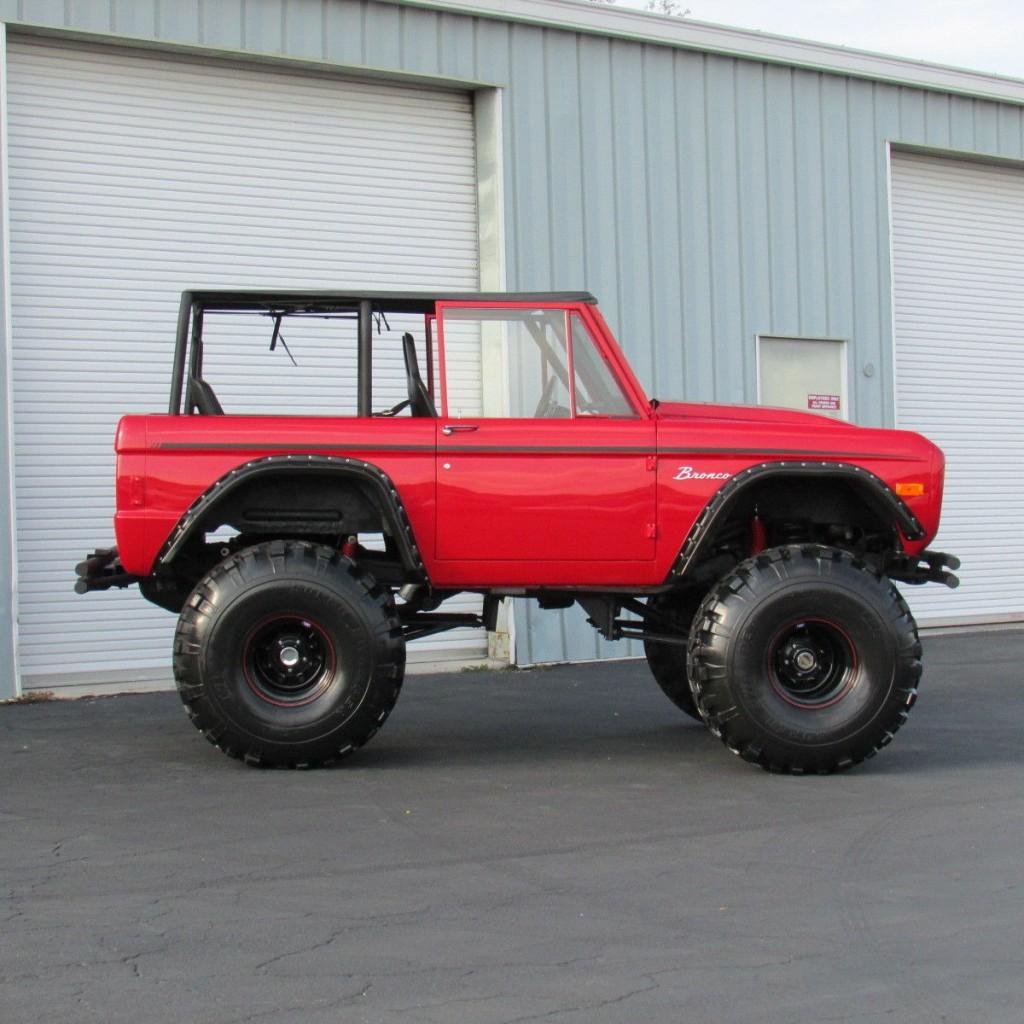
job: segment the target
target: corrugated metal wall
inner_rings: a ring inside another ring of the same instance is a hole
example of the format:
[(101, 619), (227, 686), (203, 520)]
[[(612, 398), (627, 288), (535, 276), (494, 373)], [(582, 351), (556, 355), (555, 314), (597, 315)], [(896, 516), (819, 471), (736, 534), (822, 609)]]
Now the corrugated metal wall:
[[(23, 687), (57, 689), (169, 677), (174, 616), (143, 601), (134, 588), (84, 600), (68, 587), (68, 569), (109, 532), (116, 471), (111, 443), (119, 415), (165, 409), (179, 293), (185, 287), (406, 287), (474, 289), (478, 286), (476, 178), (472, 108), (466, 92), (282, 71), (257, 65), (37, 38), (11, 40), (8, 49), (8, 131), (19, 600), (19, 652)], [(257, 414), (286, 410), (299, 415), (354, 415), (356, 407), (355, 325), (311, 319), (286, 326), (288, 352), (270, 353), (251, 318), (214, 316), (206, 318), (203, 373), (228, 412)], [(408, 393), (399, 337), (408, 329), (422, 339), (422, 318), (390, 318), (386, 335), (374, 339), (374, 408), (388, 408)], [(487, 656), (484, 630), (460, 630), (410, 643), (409, 663), (477, 660)], [(457, 348), (448, 361), (480, 390), (479, 371)], [(453, 610), (480, 611), (480, 597), (470, 593), (452, 601)]]
[[(503, 107), (507, 280), (510, 289), (587, 288), (595, 293), (644, 384), (657, 396), (753, 402), (755, 395), (755, 334), (821, 334), (852, 339), (851, 408), (859, 423), (893, 423), (892, 334), (886, 141), (1024, 159), (1024, 126), (1020, 107), (662, 46), (389, 4), (348, 0), (132, 0), (0, 0), (0, 18), (95, 32), (490, 83), (506, 87)], [(605, 647), (575, 617), (530, 611), (519, 616), (520, 658), (527, 661), (639, 653), (623, 644)]]
[(941, 527), (932, 548), (955, 552), (964, 564), (959, 590), (942, 587), (902, 588), (918, 621), (1024, 620), (1024, 536), (1021, 532), (1024, 507), (1024, 371), (1024, 168), (898, 152), (892, 162), (896, 351), (897, 418), (900, 426), (923, 433), (942, 447), (947, 461)]

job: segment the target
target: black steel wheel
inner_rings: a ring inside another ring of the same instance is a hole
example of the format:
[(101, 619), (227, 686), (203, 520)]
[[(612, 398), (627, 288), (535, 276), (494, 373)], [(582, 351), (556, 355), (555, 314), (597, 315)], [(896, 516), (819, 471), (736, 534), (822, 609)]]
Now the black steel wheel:
[(237, 552), (215, 567), (194, 589), (180, 615), (174, 646), (174, 665), (179, 694), (195, 726), (227, 755), (258, 765), (285, 767), (314, 767), (334, 762), (367, 742), (386, 719), (398, 697), (404, 673), (405, 649), (391, 595), (347, 558), (330, 548), (298, 540), (263, 543)]
[(268, 703), (280, 707), (298, 707), (317, 700), (333, 682), (337, 668), (337, 657), (333, 642), (324, 627), (315, 618), (289, 613), (268, 616), (255, 626), (246, 638), (242, 655), (243, 667), (247, 683), (255, 694)]
[(691, 589), (656, 595), (647, 601), (650, 616), (646, 625), (651, 632), (662, 632), (677, 636), (683, 643), (675, 644), (648, 640), (644, 640), (644, 651), (650, 669), (661, 690), (679, 709), (696, 720), (701, 720), (691, 689), (688, 676), (686, 641), (695, 615), (701, 603), (702, 591)]
[(847, 552), (816, 545), (795, 545), (770, 549), (740, 564), (707, 595), (696, 616), (689, 645), (689, 675), (698, 709), (712, 731), (736, 754), (770, 771), (830, 773), (859, 763), (890, 742), (916, 699), (921, 669), (921, 647), (913, 617), (893, 583)]
[(810, 710), (827, 708), (842, 699), (858, 680), (859, 659), (852, 640), (840, 624), (829, 619), (807, 616), (798, 616), (785, 624), (770, 641), (767, 659), (768, 676), (772, 686), (781, 698), (794, 707)]

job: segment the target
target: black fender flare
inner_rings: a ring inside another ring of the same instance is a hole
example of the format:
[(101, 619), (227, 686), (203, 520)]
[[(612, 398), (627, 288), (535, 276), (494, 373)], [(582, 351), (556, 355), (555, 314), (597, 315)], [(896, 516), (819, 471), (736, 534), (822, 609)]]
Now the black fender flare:
[(369, 486), (370, 492), (377, 498), (390, 535), (394, 538), (405, 568), (420, 578), (426, 579), (426, 571), (410, 521), (396, 486), (389, 476), (377, 466), (361, 460), (343, 456), (303, 454), (284, 454), (264, 457), (241, 464), (219, 478), (194, 500), (169, 535), (157, 557), (156, 569), (169, 567), (198, 527), (206, 513), (244, 484), (259, 476), (307, 472), (328, 473), (340, 479), (356, 480)]
[(734, 503), (751, 486), (771, 476), (799, 476), (824, 479), (836, 479), (852, 482), (875, 510), (895, 523), (910, 541), (925, 537), (925, 530), (911, 510), (880, 477), (858, 465), (846, 462), (816, 461), (774, 461), (757, 464), (737, 473), (712, 495), (688, 533), (666, 579), (667, 584), (680, 579), (689, 570), (713, 535), (715, 526), (720, 523)]

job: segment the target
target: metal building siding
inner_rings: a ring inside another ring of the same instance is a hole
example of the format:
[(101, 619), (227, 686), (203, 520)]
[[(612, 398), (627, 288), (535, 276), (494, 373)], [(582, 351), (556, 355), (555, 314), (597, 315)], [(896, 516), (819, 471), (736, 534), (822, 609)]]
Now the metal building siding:
[[(755, 332), (849, 334), (869, 357), (887, 357), (890, 339), (886, 140), (1022, 157), (1019, 107), (643, 43), (363, 0), (220, 0), (51, 3), (40, 0), (0, 0), (0, 17), (189, 45), (210, 46), (491, 83), (506, 87), (505, 121), (508, 282), (510, 288), (589, 287), (600, 297), (643, 381), (659, 393), (744, 401), (754, 397), (752, 337)], [(886, 374), (859, 381), (854, 411), (863, 422), (892, 422)]]
[[(602, 200), (586, 213), (586, 232), (602, 244), (588, 245), (585, 284), (595, 292), (646, 388), (657, 396), (743, 402), (756, 400), (754, 335), (767, 332), (851, 338), (850, 386), (856, 422), (893, 426), (892, 348), (886, 142), (908, 134), (928, 145), (965, 144), (969, 129), (1003, 156), (1022, 157), (1020, 110), (947, 97), (928, 98), (931, 122), (920, 127), (901, 101), (913, 90), (711, 56), (672, 53), (674, 90), (666, 90), (661, 50), (647, 46), (639, 79), (634, 65), (614, 57), (615, 42), (580, 39), (580, 53), (591, 51), (582, 106), (585, 162), (579, 183), (585, 196), (589, 179), (601, 181)], [(522, 662), (638, 656), (637, 643), (607, 644), (594, 636), (579, 609), (553, 614), (521, 601), (517, 609), (519, 657)], [(514, 210), (521, 232), (548, 218), (541, 199), (534, 221)], [(577, 97), (552, 90), (552, 120)], [(574, 171), (571, 153), (557, 156), (560, 175)], [(665, 159), (665, 135), (676, 140), (675, 160)], [(618, 101), (613, 101), (608, 85), (613, 69)], [(647, 112), (645, 118), (626, 116), (628, 107)], [(538, 228), (534, 241), (538, 250), (546, 240)], [(538, 284), (534, 279), (516, 279), (517, 287)]]
[[(188, 4), (0, 0), (0, 16), (181, 44), (266, 53), (502, 86), (507, 286), (515, 289), (588, 288), (595, 293), (644, 384), (657, 396), (738, 401), (755, 400), (754, 338), (757, 333), (829, 335), (850, 338), (853, 419), (872, 426), (893, 424), (892, 324), (886, 143), (890, 141), (1024, 159), (1021, 107), (910, 87), (624, 39), (364, 0), (196, 0)], [(579, 625), (578, 618), (531, 610), (519, 617), (524, 659), (549, 660), (607, 649)], [(611, 645), (607, 653), (628, 653), (626, 645)]]
[(962, 584), (959, 590), (904, 588), (919, 621), (1024, 618), (1024, 543), (1019, 526), (1024, 519), (1024, 266), (1024, 168), (997, 166), (904, 153), (892, 154), (897, 408), (899, 426), (924, 432), (944, 448), (947, 466), (943, 521), (934, 547), (956, 553), (963, 560)]
[[(119, 414), (166, 409), (178, 293), (185, 287), (331, 286), (465, 288), (478, 286), (474, 140), (470, 100), (464, 93), (286, 72), (187, 57), (35, 39), (12, 42), (8, 55), (14, 406), (22, 672), (34, 685), (63, 685), (62, 675), (88, 671), (127, 672), (168, 667), (173, 616), (144, 602), (134, 590), (83, 598), (71, 591), (71, 567), (87, 550), (110, 539), (114, 481), (113, 432)], [(243, 324), (231, 323), (242, 342), (227, 362), (211, 342), (205, 369), (228, 411), (274, 412), (269, 396), (279, 394), (290, 410), (318, 416), (354, 407), (354, 351), (323, 346), (315, 365), (289, 330), (301, 367), (282, 370)], [(477, 629), (414, 644), (413, 657), (480, 659), (486, 655), (486, 636)], [(405, 396), (399, 347), (393, 346), (391, 394), (376, 393), (381, 407)], [(255, 391), (269, 400), (249, 409)]]

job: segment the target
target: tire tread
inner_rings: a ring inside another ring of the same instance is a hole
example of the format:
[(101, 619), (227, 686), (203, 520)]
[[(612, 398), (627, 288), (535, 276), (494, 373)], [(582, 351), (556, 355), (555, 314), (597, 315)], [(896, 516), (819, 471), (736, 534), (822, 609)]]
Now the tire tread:
[[(196, 586), (182, 609), (175, 636), (173, 662), (177, 689), (187, 715), (198, 731), (214, 746), (228, 756), (255, 767), (298, 768), (327, 767), (343, 759), (369, 741), (391, 713), (399, 695), (404, 677), (405, 645), (397, 612), (390, 592), (350, 558), (326, 546), (299, 540), (274, 540), (238, 551), (213, 568)], [(373, 724), (357, 737), (348, 733), (336, 741), (336, 746), (315, 757), (299, 760), (283, 755), (271, 754), (254, 744), (232, 742), (229, 730), (206, 698), (199, 669), (204, 633), (221, 594), (242, 589), (258, 579), (260, 562), (270, 561), (276, 575), (284, 575), (296, 561), (322, 581), (342, 572), (355, 583), (360, 599), (366, 604), (369, 615), (379, 623), (374, 630), (384, 653), (376, 671), (393, 685), (385, 687), (371, 685), (369, 693), (376, 696), (376, 706), (369, 713)]]
[[(688, 647), (689, 678), (695, 705), (711, 732), (739, 757), (772, 773), (801, 774), (809, 770), (821, 775), (845, 770), (870, 758), (892, 741), (917, 699), (917, 685), (922, 672), (920, 639), (911, 611), (895, 586), (875, 567), (845, 550), (810, 543), (769, 548), (741, 564), (711, 588), (695, 617)], [(730, 724), (736, 720), (735, 706), (721, 704), (726, 674), (717, 649), (728, 630), (723, 626), (734, 603), (757, 600), (756, 583), (767, 572), (782, 578), (786, 562), (810, 563), (825, 578), (839, 566), (870, 576), (882, 599), (881, 609), (898, 638), (897, 656), (909, 662), (904, 666), (911, 685), (905, 689), (904, 702), (893, 711), (880, 737), (869, 743), (856, 746), (810, 768), (793, 759), (774, 759), (757, 740), (742, 741)]]

